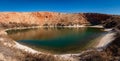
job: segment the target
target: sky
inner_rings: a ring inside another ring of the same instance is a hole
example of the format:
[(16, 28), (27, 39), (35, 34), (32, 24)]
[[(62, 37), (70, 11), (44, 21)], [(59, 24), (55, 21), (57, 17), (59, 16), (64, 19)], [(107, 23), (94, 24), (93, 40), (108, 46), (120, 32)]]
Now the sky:
[(53, 12), (57, 12), (72, 13), (82, 13), (86, 12), (87, 14), (87, 12), (94, 13), (99, 13), (112, 14), (116, 14), (120, 15), (120, 0), (0, 0), (0, 12), (33, 12), (40, 11), (44, 12), (43, 11)]

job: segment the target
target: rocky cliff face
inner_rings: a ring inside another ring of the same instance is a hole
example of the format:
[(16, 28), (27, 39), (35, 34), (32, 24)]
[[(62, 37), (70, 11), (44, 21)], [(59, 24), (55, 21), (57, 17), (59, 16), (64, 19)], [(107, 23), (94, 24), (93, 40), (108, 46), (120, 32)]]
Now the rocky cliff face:
[(100, 24), (105, 21), (111, 17), (111, 15), (100, 14), (96, 13), (77, 13), (71, 14), (63, 13), (47, 12), (1, 12), (0, 15), (0, 26), (3, 27), (20, 27), (35, 26), (66, 26), (81, 25), (91, 25), (89, 24), (95, 25)]
[(113, 16), (111, 15), (104, 14), (92, 13), (84, 13), (85, 16), (87, 20), (88, 21), (93, 25), (103, 24), (103, 23), (107, 21), (107, 19), (111, 18)]

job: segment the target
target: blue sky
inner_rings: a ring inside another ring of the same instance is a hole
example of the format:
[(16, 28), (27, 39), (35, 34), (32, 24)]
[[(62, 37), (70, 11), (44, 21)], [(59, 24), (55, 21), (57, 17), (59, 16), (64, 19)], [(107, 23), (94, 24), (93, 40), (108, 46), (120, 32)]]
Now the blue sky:
[(0, 12), (6, 11), (9, 12), (9, 11), (14, 12), (30, 12), (39, 11), (43, 11), (58, 12), (72, 13), (85, 12), (91, 12), (100, 13), (115, 14), (120, 14), (120, 0), (0, 0)]

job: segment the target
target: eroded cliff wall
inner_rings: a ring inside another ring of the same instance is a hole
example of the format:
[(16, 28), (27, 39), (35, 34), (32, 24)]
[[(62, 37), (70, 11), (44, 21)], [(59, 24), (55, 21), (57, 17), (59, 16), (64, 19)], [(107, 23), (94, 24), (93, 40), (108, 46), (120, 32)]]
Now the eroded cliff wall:
[(93, 25), (101, 24), (103, 22), (107, 19), (111, 17), (111, 15), (102, 14), (94, 13), (76, 13), (70, 14), (64, 13), (48, 12), (0, 12), (0, 26), (3, 27), (21, 27), (36, 26), (67, 26), (82, 25), (88, 25), (92, 24)]

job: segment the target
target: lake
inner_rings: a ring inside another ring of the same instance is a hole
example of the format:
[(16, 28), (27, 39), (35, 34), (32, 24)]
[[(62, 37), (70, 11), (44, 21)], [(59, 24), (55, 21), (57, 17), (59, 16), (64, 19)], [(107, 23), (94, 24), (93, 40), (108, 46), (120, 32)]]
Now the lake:
[(7, 32), (10, 37), (15, 40), (19, 43), (25, 45), (34, 49), (45, 53), (60, 54), (64, 54), (79, 53), (84, 50), (94, 48), (97, 43), (100, 39), (100, 37), (101, 37), (107, 33), (105, 32), (104, 32), (102, 28), (89, 28), (85, 27), (75, 28), (62, 28), (64, 27), (51, 28), (43, 27), (45, 28), (41, 28), (27, 29), (12, 30), (8, 30)]

